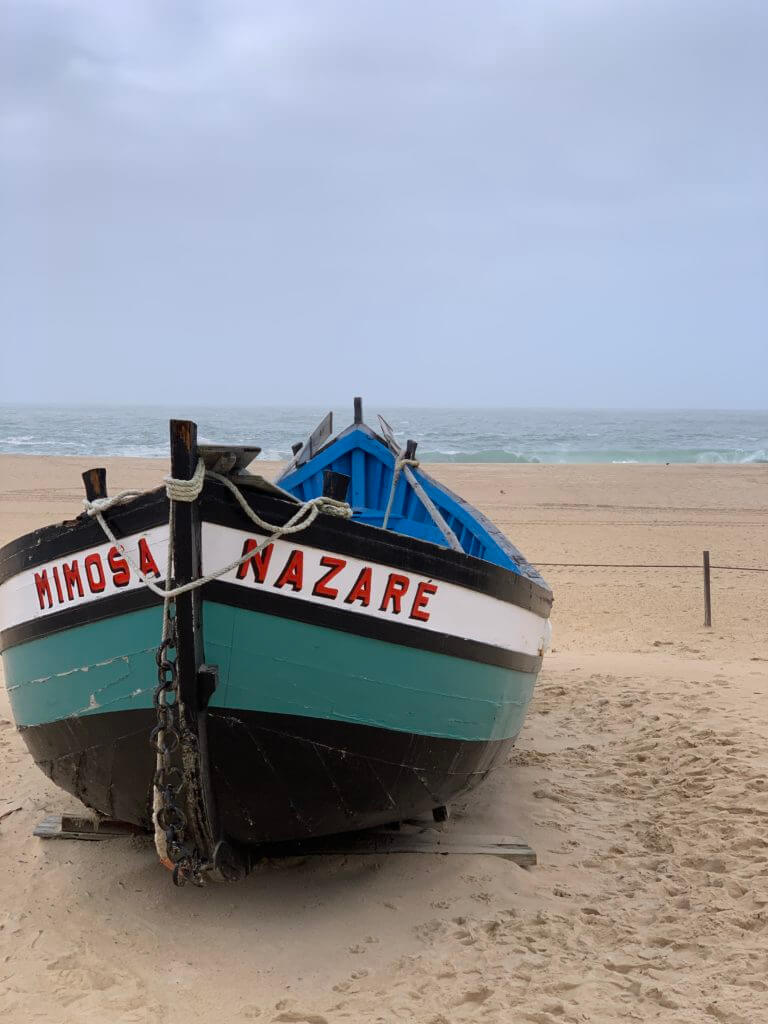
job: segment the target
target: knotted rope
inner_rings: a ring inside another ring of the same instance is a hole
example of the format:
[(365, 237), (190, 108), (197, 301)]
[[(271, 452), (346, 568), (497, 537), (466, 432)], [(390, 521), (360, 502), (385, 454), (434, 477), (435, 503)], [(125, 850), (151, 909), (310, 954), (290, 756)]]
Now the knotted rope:
[(178, 501), (188, 503), (195, 501), (203, 489), (206, 473), (204, 461), (199, 459), (192, 477), (188, 480), (174, 478), (169, 475), (164, 478), (167, 496), (170, 501)]

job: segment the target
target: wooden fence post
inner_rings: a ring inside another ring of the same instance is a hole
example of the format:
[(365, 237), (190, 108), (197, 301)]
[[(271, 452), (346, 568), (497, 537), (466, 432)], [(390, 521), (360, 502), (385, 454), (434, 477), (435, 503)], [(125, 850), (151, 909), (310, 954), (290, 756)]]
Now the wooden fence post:
[(704, 591), (704, 627), (711, 627), (712, 623), (711, 616), (711, 590), (710, 567), (710, 552), (707, 550), (703, 550), (703, 569)]

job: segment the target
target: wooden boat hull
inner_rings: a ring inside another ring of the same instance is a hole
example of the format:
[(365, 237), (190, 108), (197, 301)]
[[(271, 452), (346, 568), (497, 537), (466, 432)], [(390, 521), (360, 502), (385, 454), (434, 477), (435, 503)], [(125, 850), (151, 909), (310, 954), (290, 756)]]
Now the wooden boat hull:
[[(532, 582), (484, 562), (369, 527), (323, 516), (295, 542), (287, 537), (252, 562), (203, 588), (202, 617), (205, 661), (218, 667), (219, 681), (206, 712), (211, 777), (222, 828), (231, 840), (245, 843), (305, 837), (359, 829), (415, 815), (442, 804), (479, 782), (504, 756), (522, 726), (540, 664), (551, 598)], [(152, 704), (162, 612), (157, 598), (132, 577), (91, 520), (80, 520), (25, 537), (0, 551), (0, 637), (7, 684), (16, 721), (35, 760), (57, 784), (103, 814), (149, 827), (154, 759), (147, 740), (155, 720)], [(167, 549), (167, 502), (157, 491), (112, 514), (111, 523), (128, 550), (160, 579)], [(212, 486), (201, 501), (203, 570), (226, 563), (263, 538), (243, 525), (242, 515), (223, 491)], [(252, 502), (273, 523), (289, 518), (293, 505), (260, 494)]]
[[(208, 737), (213, 781), (222, 827), (230, 840), (246, 844), (320, 836), (367, 828), (416, 816), (448, 802), (477, 785), (502, 760), (514, 742), (512, 738), (487, 742), (454, 740), (305, 717), (215, 708), (208, 713)], [(154, 765), (146, 740), (155, 718), (150, 710), (137, 710), (90, 716), (24, 729), (24, 738), (37, 764), (56, 784), (102, 814), (149, 829), (151, 825), (151, 788)]]

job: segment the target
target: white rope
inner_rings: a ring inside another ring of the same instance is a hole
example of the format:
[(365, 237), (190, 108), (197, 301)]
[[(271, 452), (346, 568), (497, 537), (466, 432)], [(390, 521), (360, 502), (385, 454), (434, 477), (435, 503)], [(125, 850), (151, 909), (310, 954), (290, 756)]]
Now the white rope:
[(169, 475), (164, 478), (167, 495), (170, 501), (178, 501), (189, 503), (195, 501), (203, 489), (206, 473), (204, 461), (199, 459), (192, 478), (188, 480), (174, 478)]
[(419, 464), (418, 460), (406, 458), (405, 456), (397, 456), (395, 459), (391, 486), (387, 505), (382, 524), (383, 529), (387, 528), (388, 522), (393, 504), (396, 489), (399, 477), (404, 467), (409, 467), (418, 468)]
[(108, 498), (99, 498), (91, 500), (84, 499), (83, 504), (89, 516), (96, 517), (100, 514), (109, 510), (116, 505), (128, 502), (141, 495), (143, 492), (136, 490), (127, 490)]
[[(347, 518), (353, 514), (349, 504), (324, 496), (316, 497), (301, 504), (295, 514), (282, 526), (270, 523), (262, 518), (252, 509), (234, 483), (219, 474), (206, 471), (201, 459), (191, 480), (182, 481), (169, 477), (164, 478), (169, 499), (169, 540), (168, 567), (163, 587), (143, 574), (134, 560), (114, 534), (104, 518), (104, 512), (116, 505), (130, 500), (143, 492), (127, 491), (108, 499), (83, 500), (88, 515), (96, 518), (108, 539), (115, 545), (148, 589), (166, 602), (180, 595), (194, 590), (228, 573), (261, 552), (269, 542), (307, 529), (321, 513)], [(180, 586), (170, 587), (172, 576), (172, 541), (174, 526), (174, 505), (175, 501), (192, 502), (200, 495), (206, 476), (224, 484), (230, 490), (249, 519), (268, 535), (256, 548), (250, 550), (227, 565)]]
[[(209, 471), (206, 475), (222, 484), (229, 489), (248, 518), (256, 525), (268, 531), (273, 531), (277, 528), (264, 520), (250, 507), (240, 491), (229, 478), (214, 472)], [(303, 503), (302, 509), (313, 505), (326, 514), (334, 515), (347, 518), (351, 515), (351, 509), (348, 503), (322, 496)], [(293, 533), (306, 528), (309, 524), (301, 524), (288, 530), (288, 524), (282, 528), (282, 533)], [(318, 513), (314, 513), (313, 520)]]

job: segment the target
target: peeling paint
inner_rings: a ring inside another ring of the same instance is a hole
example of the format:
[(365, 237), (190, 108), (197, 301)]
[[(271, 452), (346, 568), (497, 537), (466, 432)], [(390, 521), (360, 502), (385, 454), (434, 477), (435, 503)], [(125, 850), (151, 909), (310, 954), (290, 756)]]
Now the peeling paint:
[[(127, 655), (123, 654), (89, 665), (80, 666), (52, 674), (7, 685), (8, 693), (26, 686), (49, 682), (55, 679), (60, 679), (78, 673), (85, 673), (94, 668), (103, 668), (121, 661), (130, 667), (131, 657), (139, 654), (154, 653), (155, 647), (142, 649)], [(139, 690), (135, 693), (143, 692)]]

